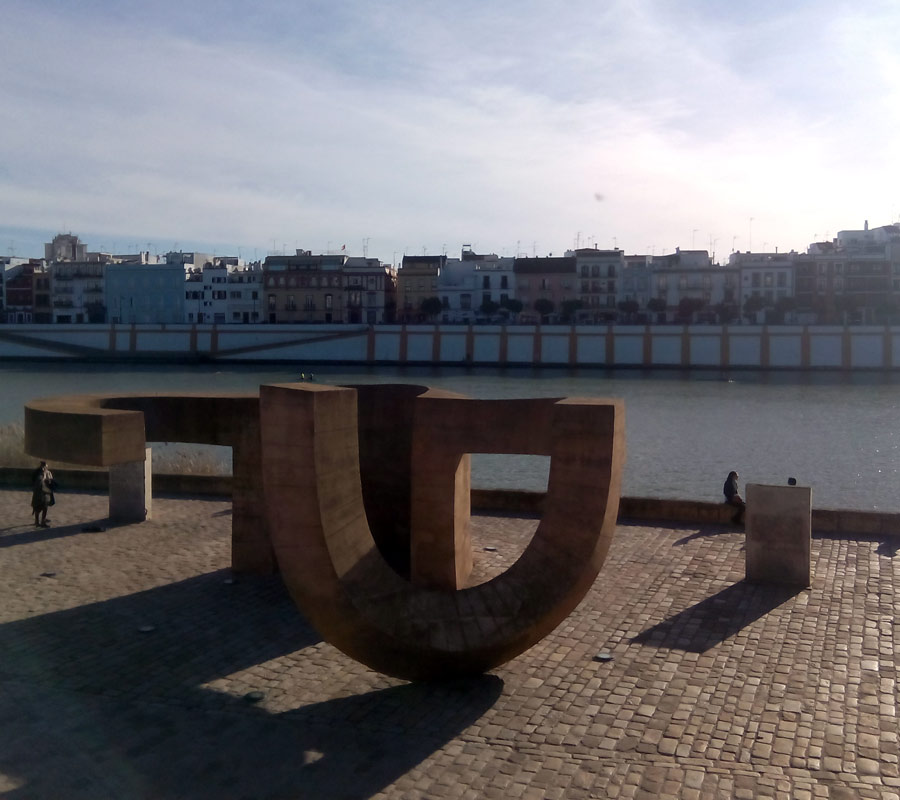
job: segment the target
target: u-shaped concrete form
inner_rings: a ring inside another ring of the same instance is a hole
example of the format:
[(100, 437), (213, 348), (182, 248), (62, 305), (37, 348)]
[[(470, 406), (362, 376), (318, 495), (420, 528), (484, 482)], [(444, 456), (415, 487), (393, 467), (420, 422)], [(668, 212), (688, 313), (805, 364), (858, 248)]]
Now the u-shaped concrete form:
[[(520, 654), (556, 627), (584, 597), (602, 566), (614, 532), (625, 453), (622, 401), (587, 399), (475, 400), (417, 385), (373, 385), (343, 388), (309, 384), (261, 386), (261, 393), (89, 395), (47, 398), (26, 404), (26, 453), (57, 461), (106, 466), (142, 461), (147, 440), (231, 445), (234, 473), (232, 556), (233, 568), (264, 573), (278, 566), (295, 601), (324, 638), (355, 659), (381, 672), (407, 679), (426, 679), (484, 672)], [(544, 515), (530, 544), (510, 570), (479, 586), (466, 586), (473, 560), (469, 535), (469, 453), (512, 453), (550, 455), (551, 465)]]
[[(481, 673), (515, 657), (553, 630), (585, 596), (604, 562), (615, 528), (624, 455), (624, 409), (620, 400), (469, 400), (428, 390), (415, 398), (412, 449), (412, 580), (403, 579), (380, 554), (368, 526), (360, 478), (357, 393), (349, 388), (293, 384), (261, 387), (260, 410), (266, 512), (279, 567), (293, 598), (324, 638), (350, 656), (385, 674), (415, 680)], [(463, 454), (473, 452), (534, 453), (552, 457), (545, 513), (531, 542), (511, 569), (484, 584), (457, 590), (453, 584), (467, 572), (459, 528), (449, 523), (461, 509), (460, 481), (467, 476)]]

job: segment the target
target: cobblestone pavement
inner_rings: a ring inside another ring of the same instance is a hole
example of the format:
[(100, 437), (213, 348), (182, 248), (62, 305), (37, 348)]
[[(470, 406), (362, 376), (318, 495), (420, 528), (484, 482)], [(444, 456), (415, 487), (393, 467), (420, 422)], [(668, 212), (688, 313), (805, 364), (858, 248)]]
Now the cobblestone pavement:
[[(728, 528), (619, 526), (606, 566), (585, 601), (552, 635), (506, 666), (481, 679), (414, 686), (375, 674), (321, 641), (296, 610), (276, 577), (229, 579), (230, 505), (227, 501), (155, 498), (152, 522), (91, 532), (82, 528), (105, 524), (105, 496), (61, 493), (48, 530), (32, 527), (26, 492), (0, 491), (0, 796), (7, 798), (523, 798), (900, 798), (897, 704), (897, 541), (854, 537), (814, 539), (814, 587), (797, 593), (743, 584), (743, 535)], [(534, 521), (482, 516), (476, 519), (477, 577), (484, 580), (513, 561), (534, 529)]]

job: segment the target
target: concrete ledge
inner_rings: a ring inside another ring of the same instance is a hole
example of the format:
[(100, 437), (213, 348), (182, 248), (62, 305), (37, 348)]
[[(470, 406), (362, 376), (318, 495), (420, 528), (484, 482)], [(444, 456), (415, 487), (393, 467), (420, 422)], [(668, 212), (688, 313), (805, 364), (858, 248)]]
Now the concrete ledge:
[(682, 522), (696, 522), (710, 524), (730, 524), (735, 512), (734, 507), (721, 503), (674, 499), (623, 497), (620, 502), (619, 519), (648, 520), (664, 520)]
[[(622, 497), (620, 501), (619, 521), (661, 521), (728, 525), (735, 510), (725, 504), (700, 501), (656, 498)], [(812, 509), (812, 530), (819, 533), (888, 536), (900, 536), (900, 513), (837, 509)], [(470, 492), (472, 508), (480, 512), (542, 514), (545, 494), (541, 492), (514, 490), (474, 489)], [(157, 473), (153, 475), (153, 492), (163, 494), (181, 494), (201, 496), (231, 496), (232, 476), (218, 476)], [(108, 491), (108, 473), (104, 470), (54, 470), (54, 475), (64, 495), (65, 490)], [(32, 468), (0, 467), (0, 486), (29, 489)]]

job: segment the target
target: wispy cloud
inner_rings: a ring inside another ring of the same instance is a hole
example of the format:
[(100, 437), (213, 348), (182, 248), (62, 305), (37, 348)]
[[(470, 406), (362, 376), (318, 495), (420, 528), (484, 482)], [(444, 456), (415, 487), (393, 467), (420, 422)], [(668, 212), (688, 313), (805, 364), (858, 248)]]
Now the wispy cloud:
[(12, 2), (6, 15), (15, 28), (0, 76), (0, 97), (12, 120), (0, 130), (0, 217), (11, 228), (55, 232), (60, 226), (105, 237), (251, 248), (340, 246), (370, 237), (370, 253), (389, 260), (394, 252), (455, 249), (464, 241), (507, 253), (536, 241), (538, 252), (561, 251), (577, 237), (635, 251), (717, 243), (718, 254), (749, 245), (748, 219), (754, 216), (753, 246), (804, 247), (813, 235), (861, 224), (862, 215), (881, 225), (898, 212), (888, 176), (900, 167), (892, 139), (898, 118), (898, 13), (885, 3), (860, 12), (836, 2), (727, 8), (701, 0), (677, 6), (646, 0), (602, 4), (577, 0), (564, 6), (540, 0), (489, 4), (420, 2), (354, 3), (301, 2), (87, 3)]

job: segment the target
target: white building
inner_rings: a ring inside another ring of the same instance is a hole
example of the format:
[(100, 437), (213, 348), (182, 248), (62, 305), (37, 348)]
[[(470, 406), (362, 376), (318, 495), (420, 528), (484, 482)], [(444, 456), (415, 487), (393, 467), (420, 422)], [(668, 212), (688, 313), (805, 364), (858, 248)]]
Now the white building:
[(497, 321), (506, 317), (505, 304), (515, 298), (516, 288), (514, 267), (515, 259), (511, 257), (500, 257), (495, 254), (478, 254), (471, 250), (464, 248), (459, 259), (447, 258), (438, 278), (437, 295), (441, 299), (443, 307), (441, 318), (443, 322), (468, 324), (478, 321)]
[(238, 262), (229, 267), (227, 273), (227, 302), (226, 321), (230, 323), (255, 323), (264, 321), (263, 296), (264, 275), (261, 263), (257, 262), (247, 265), (243, 265)]
[(738, 301), (744, 318), (752, 322), (763, 322), (774, 313), (790, 322), (793, 309), (789, 301), (795, 294), (795, 265), (799, 254), (794, 251), (786, 253), (743, 253), (739, 252), (731, 254), (728, 265), (739, 272), (739, 292)]
[(102, 323), (107, 321), (107, 305), (105, 289), (105, 274), (109, 260), (107, 254), (89, 254), (97, 260), (65, 261), (55, 261), (49, 267), (53, 323)]
[[(212, 309), (206, 304), (210, 299), (205, 296), (203, 269), (205, 264), (211, 264), (214, 257), (210, 254), (197, 252), (171, 251), (165, 255), (165, 265), (174, 271), (175, 266), (181, 271), (182, 283), (181, 289), (182, 293), (181, 303), (182, 317), (177, 321), (190, 323), (205, 322), (212, 322)], [(210, 316), (207, 320), (207, 311)]]

